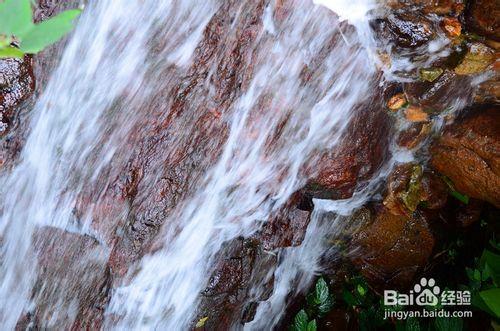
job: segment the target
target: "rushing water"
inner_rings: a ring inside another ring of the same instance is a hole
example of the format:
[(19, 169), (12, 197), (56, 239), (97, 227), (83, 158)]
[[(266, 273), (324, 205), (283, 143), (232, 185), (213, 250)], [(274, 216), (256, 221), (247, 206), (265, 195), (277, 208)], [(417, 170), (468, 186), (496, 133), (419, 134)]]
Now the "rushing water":
[[(239, 236), (250, 236), (258, 230), (261, 223), (285, 204), (293, 193), (305, 184), (304, 166), (317, 158), (320, 150), (335, 148), (356, 108), (368, 96), (377, 82), (374, 61), (370, 52), (372, 44), (365, 12), (373, 7), (372, 1), (323, 1), (357, 28), (350, 29), (325, 8), (307, 1), (295, 1), (283, 20), (273, 14), (282, 1), (266, 1), (247, 48), (250, 59), (240, 71), (249, 73), (245, 85), (224, 107), (222, 119), (227, 127), (227, 135), (219, 152), (214, 146), (205, 157), (216, 159), (188, 186), (189, 192), (165, 216), (157, 239), (158, 249), (135, 262), (122, 280), (115, 282), (105, 314), (105, 329), (157, 329), (174, 330), (187, 328), (194, 318), (200, 291), (204, 288), (216, 255), (224, 243)], [(175, 95), (164, 93), (160, 108), (151, 107), (150, 101), (156, 97), (159, 89), (172, 89), (179, 77), (188, 77), (196, 64), (196, 50), (211, 19), (225, 8), (222, 1), (115, 0), (92, 2), (85, 10), (57, 68), (33, 112), (29, 136), (17, 165), (2, 177), (2, 209), (0, 228), (2, 240), (0, 286), (0, 324), (11, 330), (22, 314), (33, 310), (38, 298), (52, 295), (58, 306), (48, 308), (47, 327), (57, 327), (58, 315), (70, 320), (76, 317), (75, 304), (57, 300), (68, 285), (64, 282), (50, 284), (47, 278), (33, 291), (37, 278), (37, 256), (43, 253), (34, 248), (33, 242), (41, 228), (50, 227), (93, 237), (100, 243), (105, 260), (112, 249), (112, 241), (94, 221), (95, 210), (90, 206), (76, 218), (74, 209), (82, 195), (92, 189), (98, 191), (93, 206), (104, 200), (103, 194), (134, 155), (130, 143), (138, 132), (149, 129), (147, 123), (152, 116), (168, 117), (175, 107)], [(245, 325), (249, 329), (266, 329), (275, 325), (283, 313), (292, 283), (297, 291), (305, 287), (318, 267), (316, 262), (325, 249), (315, 236), (342, 223), (340, 217), (334, 222), (321, 222), (323, 208), (346, 214), (359, 206), (370, 193), (369, 186), (350, 200), (327, 203), (318, 201), (303, 246), (285, 251), (277, 268), (274, 293), (269, 300), (260, 304), (254, 321)], [(191, 140), (197, 138), (203, 106), (213, 104), (214, 94), (221, 86), (216, 82), (218, 65), (227, 54), (223, 48), (236, 39), (236, 26), (258, 7), (251, 3), (231, 3), (232, 29), (223, 30), (216, 61), (211, 62), (202, 81), (203, 90), (187, 97), (188, 111), (171, 121), (172, 132), (156, 157), (159, 167), (179, 152), (184, 153)], [(107, 227), (123, 227), (122, 218), (135, 207), (123, 202), (106, 215)], [(303, 84), (302, 77), (304, 65), (315, 65), (319, 53), (325, 53), (325, 45), (331, 45), (312, 84)], [(142, 180), (138, 195), (147, 198), (161, 179), (155, 172)], [(85, 288), (84, 279), (69, 280)]]

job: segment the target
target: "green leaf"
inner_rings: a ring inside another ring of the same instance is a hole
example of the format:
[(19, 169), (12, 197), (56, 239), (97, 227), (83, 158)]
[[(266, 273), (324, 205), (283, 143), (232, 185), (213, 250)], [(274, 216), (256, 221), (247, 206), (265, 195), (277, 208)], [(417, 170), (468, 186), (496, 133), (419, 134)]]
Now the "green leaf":
[(362, 296), (364, 296), (366, 294), (366, 290), (362, 285), (358, 285), (357, 288), (358, 293)]
[(22, 58), (24, 55), (24, 53), (18, 49), (14, 47), (7, 47), (3, 48), (0, 48), (0, 58)]
[(455, 198), (462, 202), (462, 203), (467, 204), (469, 203), (469, 197), (466, 195), (462, 194), (455, 190), (450, 190), (450, 194)]
[(434, 322), (435, 327), (436, 331), (462, 331), (463, 329), (463, 320), (459, 318), (453, 317), (437, 317)]
[(492, 289), (487, 290), (479, 292), (479, 296), (483, 299), (484, 302), (493, 313), (494, 314), (496, 318), (500, 318), (500, 288), (494, 288)]
[(357, 299), (355, 298), (353, 294), (346, 289), (344, 289), (343, 292), (343, 297), (344, 301), (349, 305), (347, 306), (354, 307), (360, 304), (359, 303)]
[(30, 30), (33, 26), (32, 17), (32, 10), (30, 0), (6, 0), (0, 3), (0, 33), (9, 36), (16, 35), (17, 37), (22, 38), (26, 32)]
[(474, 276), (474, 280), (479, 281), (481, 281), (481, 272), (479, 270), (475, 269), (474, 271), (473, 278)]
[(308, 323), (308, 318), (307, 313), (303, 310), (302, 310), (298, 312), (294, 319), (294, 323), (293, 324), (292, 329), (296, 331), (307, 331)]
[(484, 250), (482, 255), (480, 259), (480, 265), (483, 270), (493, 279), (493, 281), (497, 286), (500, 285), (500, 256), (488, 250)]
[(435, 81), (438, 77), (442, 75), (443, 71), (443, 69), (441, 68), (422, 68), (421, 70), (420, 68), (419, 74), (420, 78), (425, 81), (431, 82)]
[(81, 12), (80, 10), (68, 10), (54, 17), (35, 26), (29, 31), (25, 35), (21, 42), (20, 48), (23, 52), (32, 54), (39, 52), (48, 46), (56, 42), (73, 29), (73, 22), (75, 19)]
[(316, 295), (317, 300), (318, 298), (318, 303), (322, 303), (329, 299), (329, 290), (328, 286), (326, 282), (323, 278), (319, 278), (316, 284), (316, 289), (315, 287)]
[(462, 194), (456, 190), (453, 183), (448, 177), (444, 176), (443, 177), (444, 182), (448, 185), (450, 195), (452, 195), (452, 196), (465, 204), (468, 204), (469, 202), (469, 197), (466, 195)]
[(323, 302), (317, 307), (318, 315), (320, 317), (324, 316), (327, 313), (333, 308), (334, 304), (334, 300), (332, 296), (329, 296), (329, 298)]
[(317, 327), (316, 320), (313, 320), (309, 322), (307, 326), (307, 331), (316, 331), (317, 329)]

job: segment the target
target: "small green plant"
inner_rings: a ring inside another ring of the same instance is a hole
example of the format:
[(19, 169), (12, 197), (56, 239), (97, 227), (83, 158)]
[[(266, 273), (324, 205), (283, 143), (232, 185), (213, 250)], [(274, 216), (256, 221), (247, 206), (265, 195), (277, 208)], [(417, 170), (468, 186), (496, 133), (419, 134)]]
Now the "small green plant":
[(301, 310), (295, 317), (292, 325), (290, 329), (292, 331), (316, 331), (317, 329), (317, 324), (315, 319), (311, 320), (309, 320), (308, 314), (304, 311), (306, 310)]
[[(471, 291), (472, 299), (471, 301), (473, 306), (489, 314), (496, 319), (500, 319), (500, 255), (486, 248), (479, 259), (476, 259), (476, 264), (474, 268), (467, 268), (466, 271), (469, 281), (467, 288)], [(494, 240), (489, 242), (493, 249), (498, 249), (498, 243)]]
[(80, 13), (79, 9), (65, 11), (50, 19), (37, 24), (33, 23), (31, 0), (0, 0), (0, 58), (12, 57), (19, 58), (27, 54), (35, 54), (41, 51), (48, 46), (56, 42), (73, 29), (73, 22)]
[(314, 291), (306, 296), (307, 303), (307, 307), (299, 312), (295, 317), (290, 330), (295, 331), (314, 331), (317, 329), (316, 318), (320, 318), (327, 314), (332, 308), (334, 304), (334, 299), (330, 292), (328, 285), (323, 278), (319, 278), (315, 285)]
[(465, 204), (468, 204), (469, 202), (469, 197), (466, 195), (462, 194), (456, 190), (452, 181), (448, 178), (444, 176), (443, 175), (443, 179), (446, 184), (447, 184), (449, 191), (450, 195), (451, 195), (458, 200)]

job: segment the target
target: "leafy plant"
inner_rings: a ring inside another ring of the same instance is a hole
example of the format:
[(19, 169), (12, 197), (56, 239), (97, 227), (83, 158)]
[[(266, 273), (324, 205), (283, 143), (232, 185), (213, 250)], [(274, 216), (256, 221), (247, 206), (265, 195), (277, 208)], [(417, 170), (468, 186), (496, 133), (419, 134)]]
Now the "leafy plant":
[(39, 52), (48, 46), (56, 42), (73, 29), (73, 22), (82, 10), (77, 9), (65, 11), (54, 17), (38, 24), (34, 24), (32, 14), (33, 14), (30, 0), (0, 0), (0, 58), (11, 57), (15, 57), (19, 58), (26, 54), (34, 54)]
[[(500, 319), (500, 290), (499, 286), (500, 282), (500, 255), (493, 252), (491, 250), (485, 249), (479, 259), (477, 259), (475, 268), (467, 268), (466, 272), (469, 279), (469, 284), (468, 288), (471, 292), (472, 298), (472, 305), (481, 310), (489, 314), (496, 319)], [(495, 249), (497, 249), (498, 245), (494, 239), (489, 244)]]
[(290, 329), (293, 331), (315, 331), (317, 327), (316, 318), (320, 318), (327, 314), (332, 308), (334, 304), (334, 299), (325, 280), (323, 278), (319, 278), (315, 284), (314, 291), (306, 296), (307, 308), (303, 309), (295, 316), (294, 321)]
[(315, 315), (319, 317), (322, 317), (331, 310), (334, 304), (334, 297), (330, 294), (328, 286), (326, 282), (323, 278), (319, 278), (315, 286), (315, 291), (307, 295), (308, 310), (311, 315)]
[(456, 190), (452, 181), (448, 178), (444, 176), (443, 175), (443, 179), (446, 184), (447, 184), (449, 191), (450, 195), (451, 195), (458, 200), (465, 204), (468, 204), (469, 202), (469, 197), (466, 195), (462, 194)]
[(295, 316), (294, 321), (290, 329), (292, 331), (316, 331), (317, 329), (316, 319), (311, 320), (309, 320), (308, 314), (303, 310), (302, 310)]

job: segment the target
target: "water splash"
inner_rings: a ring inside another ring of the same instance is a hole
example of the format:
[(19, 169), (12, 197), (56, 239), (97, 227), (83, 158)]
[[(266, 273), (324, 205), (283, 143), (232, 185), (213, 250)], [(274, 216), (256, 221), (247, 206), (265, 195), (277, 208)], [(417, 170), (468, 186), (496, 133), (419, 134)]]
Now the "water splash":
[[(333, 148), (343, 133), (355, 108), (374, 85), (374, 68), (360, 44), (355, 33), (344, 33), (353, 43), (349, 46), (342, 42), (335, 44), (324, 60), (324, 72), (313, 92), (300, 82), (304, 64), (313, 62), (313, 57), (330, 41), (331, 36), (339, 33), (339, 23), (331, 25), (328, 12), (308, 4), (296, 4), (289, 19), (272, 35), (262, 33), (254, 44), (255, 73), (247, 91), (233, 105), (229, 136), (220, 159), (208, 174), (193, 197), (184, 203), (165, 223), (177, 223), (180, 230), (162, 250), (143, 259), (138, 270), (129, 283), (115, 290), (108, 312), (122, 317), (118, 329), (158, 327), (164, 329), (185, 329), (193, 319), (199, 293), (204, 287), (215, 255), (227, 241), (240, 236), (249, 236), (257, 230), (259, 222), (266, 219), (284, 205), (294, 191), (303, 185), (305, 179), (300, 171), (306, 163), (317, 157), (318, 149)], [(265, 96), (270, 100), (263, 110), (259, 101)]]
[[(283, 19), (270, 14), (279, 10), (277, 1), (267, 1), (250, 43), (251, 64), (239, 70), (249, 73), (249, 80), (225, 111), (229, 134), (215, 164), (195, 183), (193, 193), (177, 204), (167, 216), (158, 241), (162, 243), (160, 250), (143, 258), (111, 293), (111, 300), (106, 312), (106, 327), (117, 329), (184, 329), (191, 323), (198, 300), (216, 255), (224, 243), (239, 236), (250, 236), (258, 230), (261, 223), (285, 204), (291, 195), (305, 183), (304, 166), (318, 158), (319, 151), (334, 148), (344, 133), (355, 110), (376, 85), (375, 70), (369, 50), (373, 42), (366, 22), (360, 12), (349, 18), (338, 6), (339, 14), (357, 26), (359, 30), (346, 29), (332, 12), (308, 2), (297, 1)], [(0, 222), (0, 232), (3, 239), (1, 257), (0, 317), (2, 325), (9, 329), (13, 328), (20, 316), (37, 304), (31, 294), (36, 278), (37, 253), (33, 248), (33, 237), (40, 228), (49, 226), (94, 237), (105, 247), (111, 241), (94, 226), (92, 207), (77, 218), (73, 211), (81, 194), (91, 188), (102, 194), (133, 156), (129, 144), (135, 128), (157, 114), (148, 103), (158, 89), (173, 85), (174, 78), (190, 76), (197, 47), (208, 24), (223, 4), (217, 1), (132, 1), (92, 2), (85, 12), (59, 66), (33, 112), (30, 134), (16, 168), (1, 177), (3, 206)], [(196, 124), (204, 114), (196, 111), (203, 105), (212, 103), (217, 67), (216, 61), (202, 80), (207, 92), (190, 97), (190, 112), (173, 120), (172, 142), (159, 157), (164, 160), (183, 150), (187, 141), (199, 134)], [(303, 253), (318, 255), (322, 248), (310, 246), (311, 240), (306, 238), (305, 245), (279, 268), (284, 280), (293, 278), (293, 262), (303, 258)], [(123, 216), (131, 211), (124, 202), (106, 220), (120, 227)], [(233, 5), (234, 23), (245, 19), (245, 4)], [(284, 307), (284, 301), (277, 296), (272, 311), (277, 313), (269, 325), (274, 325)], [(174, 96), (164, 96), (162, 117), (169, 117)], [(74, 317), (75, 304), (57, 307), (57, 314)], [(314, 84), (306, 84), (304, 77), (304, 68), (315, 67)], [(231, 30), (222, 35), (221, 47), (228, 46), (236, 33)], [(141, 194), (146, 195), (160, 179), (154, 177)], [(314, 220), (307, 234), (310, 239), (318, 225)], [(268, 318), (259, 310), (257, 324)], [(152, 42), (152, 36), (161, 36), (162, 45)], [(43, 284), (42, 289), (53, 287), (58, 284)], [(284, 287), (278, 284), (277, 291), (284, 291)], [(368, 0), (360, 3), (372, 6)]]

